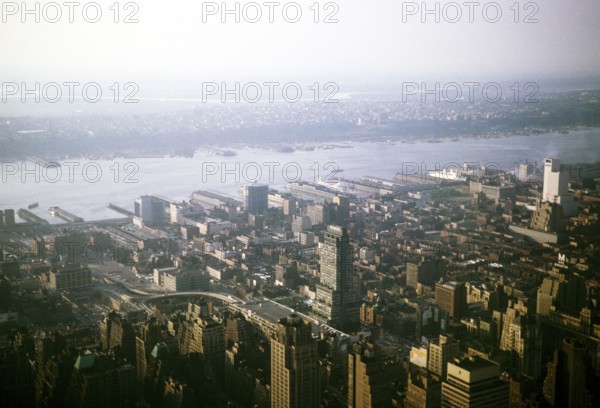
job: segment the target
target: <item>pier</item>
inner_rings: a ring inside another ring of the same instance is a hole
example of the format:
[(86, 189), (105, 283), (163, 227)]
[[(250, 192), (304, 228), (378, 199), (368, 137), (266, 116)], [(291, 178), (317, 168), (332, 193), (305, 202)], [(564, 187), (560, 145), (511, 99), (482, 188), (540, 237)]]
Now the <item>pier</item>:
[(50, 207), (49, 212), (52, 216), (56, 216), (61, 218), (67, 222), (76, 223), (84, 222), (84, 219), (58, 207)]
[(17, 213), (20, 218), (31, 223), (36, 224), (44, 225), (48, 225), (49, 223), (48, 221), (25, 209), (19, 209)]
[(112, 203), (108, 203), (108, 208), (121, 214), (125, 215), (129, 217), (133, 217), (135, 214), (132, 212), (126, 209), (116, 205)]

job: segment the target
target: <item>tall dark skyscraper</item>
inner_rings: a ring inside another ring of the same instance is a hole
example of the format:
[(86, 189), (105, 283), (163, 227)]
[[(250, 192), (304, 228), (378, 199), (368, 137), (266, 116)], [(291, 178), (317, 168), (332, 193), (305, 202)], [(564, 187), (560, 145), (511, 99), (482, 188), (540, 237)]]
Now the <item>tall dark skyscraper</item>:
[(349, 236), (347, 230), (338, 226), (329, 226), (324, 239), (324, 243), (320, 250), (320, 284), (316, 284), (316, 298), (313, 304), (313, 312), (318, 319), (341, 330), (351, 330), (358, 327), (360, 315), (353, 278), (353, 252), (349, 242)]
[(555, 350), (553, 360), (548, 363), (546, 376), (543, 386), (543, 395), (551, 407), (597, 407), (600, 400), (600, 391), (599, 393), (600, 380), (594, 373), (590, 363), (590, 359), (586, 356), (585, 346), (572, 339), (564, 339), (561, 350)]
[(268, 185), (248, 185), (246, 188), (246, 210), (251, 214), (262, 214), (266, 212), (268, 207)]

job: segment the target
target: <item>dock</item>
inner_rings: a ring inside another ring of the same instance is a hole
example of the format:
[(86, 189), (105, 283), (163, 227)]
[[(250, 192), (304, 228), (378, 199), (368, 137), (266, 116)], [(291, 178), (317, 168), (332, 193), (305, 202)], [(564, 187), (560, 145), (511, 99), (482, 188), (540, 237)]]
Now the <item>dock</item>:
[(50, 207), (49, 212), (52, 216), (56, 216), (68, 222), (75, 223), (84, 222), (84, 219), (73, 214), (67, 211), (55, 206), (56, 207)]
[(26, 209), (19, 209), (17, 213), (20, 218), (31, 223), (36, 224), (44, 225), (48, 225), (49, 223), (48, 221), (34, 214)]
[(116, 205), (112, 203), (108, 203), (108, 208), (121, 214), (125, 215), (129, 217), (133, 217), (135, 214), (132, 212), (126, 209)]

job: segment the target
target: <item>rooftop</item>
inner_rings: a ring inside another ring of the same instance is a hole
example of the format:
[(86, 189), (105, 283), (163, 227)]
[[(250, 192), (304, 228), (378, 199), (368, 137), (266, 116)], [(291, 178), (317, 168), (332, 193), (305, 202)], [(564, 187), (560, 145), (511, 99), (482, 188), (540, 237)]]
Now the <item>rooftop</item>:
[(473, 356), (461, 359), (456, 359), (450, 363), (468, 371), (473, 371), (496, 366), (498, 365), (493, 362), (477, 356)]

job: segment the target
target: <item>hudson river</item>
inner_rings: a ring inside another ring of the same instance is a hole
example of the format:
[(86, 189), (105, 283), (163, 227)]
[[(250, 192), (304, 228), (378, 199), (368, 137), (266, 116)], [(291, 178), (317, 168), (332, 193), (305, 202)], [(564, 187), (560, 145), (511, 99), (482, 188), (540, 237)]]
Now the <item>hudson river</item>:
[(559, 157), (563, 163), (591, 162), (600, 161), (600, 128), (575, 130), (567, 134), (552, 133), (540, 135), (507, 137), (492, 139), (465, 139), (435, 143), (333, 143), (333, 148), (320, 148), (310, 151), (297, 150), (289, 153), (246, 147), (234, 150), (237, 156), (221, 156), (199, 151), (191, 158), (174, 157), (101, 160), (71, 159), (59, 169), (37, 166), (30, 162), (5, 162), (1, 164), (0, 185), (0, 209), (24, 208), (33, 203), (40, 203), (32, 212), (55, 223), (63, 222), (48, 215), (48, 207), (58, 206), (83, 218), (87, 221), (123, 217), (107, 207), (109, 202), (132, 210), (134, 198), (144, 194), (155, 194), (179, 201), (188, 200), (193, 191), (203, 189), (219, 192), (241, 200), (239, 188), (254, 181), (282, 190), (287, 180), (295, 181), (301, 175), (303, 180), (310, 181), (328, 177), (335, 168), (342, 169), (334, 177), (358, 179), (366, 175), (392, 179), (395, 174), (403, 171), (403, 164), (411, 163), (411, 170), (416, 163), (421, 170), (429, 171), (466, 162), (498, 167), (506, 171), (515, 171), (515, 163), (527, 161), (541, 163), (545, 157)]

